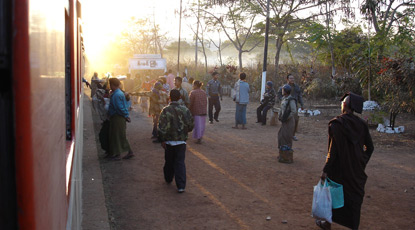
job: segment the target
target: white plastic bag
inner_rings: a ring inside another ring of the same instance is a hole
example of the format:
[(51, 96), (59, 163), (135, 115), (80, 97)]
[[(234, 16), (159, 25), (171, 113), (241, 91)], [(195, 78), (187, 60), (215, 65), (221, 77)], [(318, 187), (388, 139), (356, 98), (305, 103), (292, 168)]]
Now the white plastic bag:
[(332, 203), (330, 191), (326, 179), (323, 185), (321, 181), (321, 179), (318, 184), (314, 187), (313, 199), (312, 208), (312, 216), (317, 219), (329, 221), (327, 222), (332, 223)]

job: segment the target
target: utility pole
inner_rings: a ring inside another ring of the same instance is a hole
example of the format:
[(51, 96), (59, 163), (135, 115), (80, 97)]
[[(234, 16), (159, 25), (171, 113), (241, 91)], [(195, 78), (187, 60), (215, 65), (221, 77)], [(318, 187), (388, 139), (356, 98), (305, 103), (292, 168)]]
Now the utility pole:
[(270, 0), (267, 0), (267, 15), (266, 22), (265, 35), (264, 54), (263, 68), (261, 86), (261, 96), (260, 100), (262, 100), (265, 92), (266, 77), (267, 67), (267, 59), (268, 41), (269, 22), (269, 16)]
[(179, 25), (179, 31), (178, 48), (178, 57), (177, 72), (177, 76), (179, 76), (180, 70), (180, 51), (181, 35), (181, 26), (182, 10), (182, 0), (180, 0), (180, 8)]

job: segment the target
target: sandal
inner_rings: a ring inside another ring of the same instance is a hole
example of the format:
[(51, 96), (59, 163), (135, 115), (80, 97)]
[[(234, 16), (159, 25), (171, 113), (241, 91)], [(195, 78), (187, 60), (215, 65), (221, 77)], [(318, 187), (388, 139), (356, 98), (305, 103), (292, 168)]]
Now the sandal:
[(331, 224), (329, 222), (321, 220), (316, 220), (315, 222), (317, 226), (324, 230), (331, 230)]
[(131, 151), (130, 153), (129, 153), (125, 156), (121, 159), (129, 159), (135, 156), (134, 155)]
[(114, 155), (116, 156), (111, 156), (108, 158), (106, 158), (110, 161), (117, 161), (121, 160), (121, 157), (118, 155)]

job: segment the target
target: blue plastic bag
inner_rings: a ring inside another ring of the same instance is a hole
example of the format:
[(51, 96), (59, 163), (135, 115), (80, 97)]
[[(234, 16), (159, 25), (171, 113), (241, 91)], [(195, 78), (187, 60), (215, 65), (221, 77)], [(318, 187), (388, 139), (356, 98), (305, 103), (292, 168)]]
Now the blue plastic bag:
[(337, 209), (343, 207), (344, 205), (344, 200), (343, 185), (337, 183), (327, 178), (328, 184), (330, 190), (332, 202), (332, 207), (333, 209)]
[(313, 199), (312, 208), (312, 216), (316, 219), (325, 220), (329, 222), (330, 223), (332, 223), (332, 204), (330, 190), (326, 179), (323, 185), (321, 179), (318, 184), (314, 187)]

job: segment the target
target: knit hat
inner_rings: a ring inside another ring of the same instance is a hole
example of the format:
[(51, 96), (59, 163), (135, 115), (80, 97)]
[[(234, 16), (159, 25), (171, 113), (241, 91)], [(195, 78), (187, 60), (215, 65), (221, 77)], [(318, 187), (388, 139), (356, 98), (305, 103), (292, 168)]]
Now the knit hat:
[(345, 97), (349, 96), (350, 100), (349, 102), (349, 106), (351, 110), (356, 112), (357, 113), (361, 114), (362, 112), (364, 99), (362, 96), (355, 94), (351, 92), (350, 92), (348, 93), (347, 93), (342, 97), (340, 101), (343, 101)]
[(265, 84), (268, 85), (269, 87), (273, 87), (273, 82), (271, 81), (269, 81)]
[(286, 84), (282, 87), (286, 93), (289, 94), (291, 93), (291, 86), (287, 84)]

